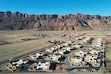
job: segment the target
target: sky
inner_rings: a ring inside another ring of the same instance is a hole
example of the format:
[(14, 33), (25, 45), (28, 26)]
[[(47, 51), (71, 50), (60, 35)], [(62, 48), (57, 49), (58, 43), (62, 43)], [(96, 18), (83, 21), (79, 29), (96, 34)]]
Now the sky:
[(80, 13), (83, 14), (96, 15), (100, 15), (107, 16), (111, 15), (111, 0), (0, 0), (0, 11), (9, 11), (14, 12), (18, 11), (22, 13), (35, 14), (57, 14), (61, 15), (74, 14)]

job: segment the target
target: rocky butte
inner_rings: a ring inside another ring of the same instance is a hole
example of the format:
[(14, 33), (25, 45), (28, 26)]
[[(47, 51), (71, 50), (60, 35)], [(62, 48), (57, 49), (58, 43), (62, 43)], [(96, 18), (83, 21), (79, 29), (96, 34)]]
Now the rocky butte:
[(25, 14), (18, 12), (13, 13), (9, 11), (5, 11), (7, 12), (0, 12), (0, 30), (19, 30), (34, 29), (41, 31), (52, 31), (67, 30), (95, 30), (110, 29), (111, 27), (111, 16), (107, 16), (93, 15), (88, 15), (77, 13), (76, 15), (72, 14), (64, 15), (65, 16), (55, 14), (51, 15), (46, 14), (38, 15), (33, 14), (29, 15), (30, 14)]

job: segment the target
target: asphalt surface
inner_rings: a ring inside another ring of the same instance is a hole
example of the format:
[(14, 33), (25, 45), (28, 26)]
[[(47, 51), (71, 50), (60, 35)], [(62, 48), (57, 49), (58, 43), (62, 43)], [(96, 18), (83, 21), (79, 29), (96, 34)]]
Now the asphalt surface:
[[(76, 69), (76, 68), (73, 68), (73, 67), (72, 68), (70, 62), (69, 62), (69, 59), (68, 59), (70, 55), (73, 54), (74, 51), (75, 50), (71, 51), (70, 53), (66, 55), (65, 63), (67, 71), (68, 74), (74, 74), (74, 69)], [(104, 61), (105, 59), (104, 59), (104, 53), (101, 53), (101, 65), (100, 66), (104, 67)], [(103, 41), (103, 45), (101, 49), (103, 49), (104, 52), (104, 45), (105, 45), (105, 41)], [(97, 67), (91, 67), (95, 69), (97, 69)], [(86, 67), (82, 69), (86, 69)], [(88, 68), (90, 68), (88, 67)], [(78, 69), (78, 68), (77, 69)]]
[(69, 57), (73, 52), (75, 50), (71, 51), (72, 52), (66, 55), (67, 56), (64, 62), (65, 62), (65, 64), (67, 71), (68, 74), (74, 74), (74, 71), (69, 69), (72, 69), (71, 65), (68, 58), (69, 58)]
[(68, 70), (72, 68), (68, 59), (68, 56), (65, 60), (65, 63), (67, 71), (68, 74), (74, 74), (74, 71), (72, 70)]
[[(64, 60), (67, 71), (67, 73), (68, 74), (74, 74), (74, 68), (72, 67), (71, 66), (69, 59), (68, 59), (71, 54), (74, 54), (72, 53), (76, 51), (74, 50), (72, 50), (69, 54), (65, 55), (66, 57), (65, 62)], [(37, 74), (35, 73), (0, 73), (1, 74)], [(66, 73), (44, 73), (47, 74), (66, 74)], [(38, 50), (40, 53), (40, 51), (44, 51), (44, 49), (40, 50)], [(100, 54), (104, 57), (104, 53)], [(104, 50), (104, 43), (103, 45), (103, 52)], [(43, 73), (36, 73), (39, 74), (45, 74)], [(101, 60), (104, 62), (104, 59)], [(48, 47), (54, 46), (52, 45)], [(24, 56), (30, 55), (28, 54)], [(103, 66), (104, 68), (104, 64), (102, 64)], [(33, 53), (32, 51), (30, 54)], [(36, 52), (37, 52), (38, 51), (36, 51)], [(21, 58), (21, 57), (20, 56), (20, 58)]]

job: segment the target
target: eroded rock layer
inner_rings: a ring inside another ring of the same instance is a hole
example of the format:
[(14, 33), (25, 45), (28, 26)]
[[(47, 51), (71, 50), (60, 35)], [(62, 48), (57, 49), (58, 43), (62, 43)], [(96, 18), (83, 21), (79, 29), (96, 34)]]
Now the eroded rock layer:
[(92, 30), (107, 29), (111, 28), (111, 16), (107, 16), (93, 15), (86, 15), (78, 13), (76, 15), (72, 14), (65, 15), (63, 16), (55, 14), (51, 15), (44, 14), (40, 15), (38, 15), (32, 14), (34, 15), (25, 14), (18, 12), (13, 13), (9, 11), (5, 12), (0, 12), (0, 30), (18, 30), (29, 29), (33, 29), (45, 31), (51, 31), (49, 30), (53, 31), (66, 30)]

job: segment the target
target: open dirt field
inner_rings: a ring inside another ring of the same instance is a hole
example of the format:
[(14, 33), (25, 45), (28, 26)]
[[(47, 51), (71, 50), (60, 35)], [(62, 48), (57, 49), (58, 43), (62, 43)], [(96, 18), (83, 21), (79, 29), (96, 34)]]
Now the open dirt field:
[[(0, 40), (6, 41), (11, 43), (3, 45), (0, 45), (0, 63), (4, 62), (5, 61), (9, 61), (7, 60), (12, 59), (23, 55), (37, 50), (41, 49), (45, 47), (51, 46), (52, 44), (47, 41), (50, 40), (60, 40), (64, 41), (65, 39), (59, 36), (62, 34), (77, 33), (82, 32), (86, 33), (86, 36), (95, 37), (101, 37), (107, 40), (105, 41), (109, 43), (107, 44), (108, 48), (105, 53), (106, 56), (104, 57), (108, 58), (105, 60), (108, 60), (107, 66), (111, 71), (111, 68), (109, 67), (108, 66), (110, 66), (111, 66), (111, 49), (110, 51), (111, 47), (111, 31), (78, 31), (80, 32), (74, 31), (40, 31), (28, 30), (25, 30), (21, 31), (0, 31)], [(52, 37), (48, 37), (44, 38), (37, 36), (33, 36), (36, 34), (45, 34), (52, 35)], [(21, 40), (26, 38), (28, 38), (33, 39), (28, 41), (25, 41)], [(56, 36), (53, 36), (54, 35)]]
[[(25, 54), (32, 52), (36, 50), (41, 49), (48, 46), (53, 45), (47, 41), (50, 40), (57, 40), (61, 39), (56, 37), (46, 38), (41, 38), (36, 36), (32, 36), (32, 34), (35, 32), (25, 31), (27, 32), (23, 31), (14, 31), (16, 32), (11, 31), (7, 32), (9, 31), (1, 31), (0, 34), (0, 40), (2, 40), (7, 41), (12, 43), (10, 44), (0, 45), (0, 63), (5, 61), (9, 61), (7, 60), (12, 59)], [(29, 38), (33, 39), (34, 38), (38, 38), (38, 39), (26, 41), (22, 41), (21, 39), (26, 39), (24, 38)]]
[(106, 66), (109, 72), (111, 72), (111, 38), (109, 39), (110, 38), (106, 39), (106, 45), (105, 54), (106, 62)]

